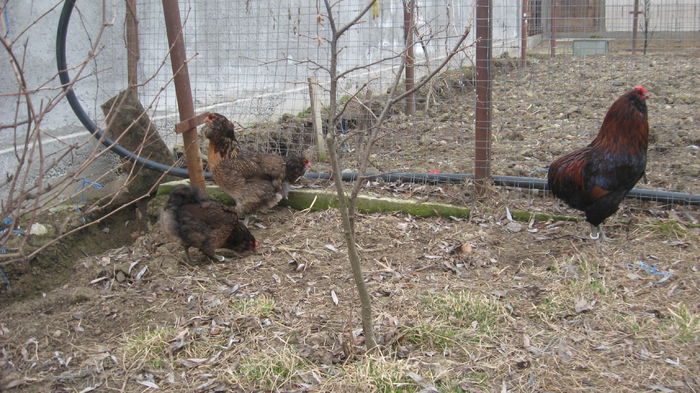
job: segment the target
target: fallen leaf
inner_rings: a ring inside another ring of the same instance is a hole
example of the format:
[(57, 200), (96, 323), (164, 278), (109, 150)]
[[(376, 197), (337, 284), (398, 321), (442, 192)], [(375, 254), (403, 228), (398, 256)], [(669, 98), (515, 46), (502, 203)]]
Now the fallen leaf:
[(135, 279), (137, 281), (139, 281), (147, 271), (148, 270), (148, 266), (145, 266), (136, 274)]
[(338, 307), (339, 301), (338, 297), (334, 290), (331, 290), (331, 295), (333, 303)]
[(610, 372), (601, 372), (601, 374), (600, 375), (614, 379), (619, 382), (623, 381), (622, 380), (622, 377), (614, 373)]
[(144, 380), (136, 380), (136, 383), (154, 389), (160, 389), (160, 387), (155, 383), (150, 381)]
[(677, 392), (674, 390), (661, 385), (656, 384), (648, 387), (650, 389), (655, 391), (659, 391), (663, 393), (672, 393)]
[(208, 358), (190, 358), (188, 359), (183, 359), (179, 361), (180, 364), (187, 368), (193, 368), (197, 367), (202, 364), (203, 364), (209, 360)]
[(577, 299), (575, 302), (575, 309), (576, 313), (581, 313), (586, 312), (592, 310), (595, 303), (595, 301), (593, 302), (589, 302), (584, 299)]
[(172, 355), (179, 351), (187, 345), (185, 339), (188, 334), (189, 333), (187, 329), (184, 329), (178, 333), (169, 343), (167, 350), (168, 353)]
[(467, 243), (463, 243), (465, 244), (460, 244), (454, 247), (450, 250), (449, 249), (448, 254), (453, 255), (471, 254), (473, 252), (471, 244)]
[(333, 251), (334, 252), (338, 252), (338, 249), (334, 246), (331, 244), (326, 244), (324, 247), (329, 250)]
[(424, 388), (418, 393), (438, 393), (439, 391), (437, 388), (427, 381), (424, 378), (417, 374), (412, 372), (410, 372), (406, 375), (410, 378), (417, 384)]
[(89, 386), (80, 391), (79, 393), (88, 393), (93, 391), (102, 386), (102, 383), (98, 383), (98, 384), (93, 386)]
[(564, 362), (568, 363), (572, 360), (574, 356), (573, 349), (563, 340), (561, 340), (555, 349), (557, 354)]

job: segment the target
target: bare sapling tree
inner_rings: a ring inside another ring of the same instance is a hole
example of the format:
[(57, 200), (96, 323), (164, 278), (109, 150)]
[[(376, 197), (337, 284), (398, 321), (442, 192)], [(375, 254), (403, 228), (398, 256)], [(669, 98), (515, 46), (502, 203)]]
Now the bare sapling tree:
[[(7, 124), (0, 124), (0, 133), (10, 136), (14, 154), (4, 179), (0, 183), (0, 192), (3, 196), (0, 207), (0, 269), (19, 262), (31, 260), (48, 247), (70, 235), (101, 222), (151, 196), (165, 174), (160, 174), (146, 187), (134, 185), (135, 174), (140, 169), (133, 165), (111, 167), (88, 179), (85, 173), (97, 160), (109, 153), (109, 149), (104, 147), (87, 134), (81, 142), (67, 143), (55, 136), (46, 126), (48, 116), (59, 105), (65, 105), (66, 88), (73, 89), (73, 85), (110, 69), (90, 69), (90, 65), (104, 52), (103, 37), (107, 29), (114, 25), (114, 17), (108, 17), (106, 0), (100, 5), (91, 3), (88, 7), (102, 7), (102, 19), (97, 30), (88, 40), (91, 44), (84, 59), (69, 68), (72, 79), (70, 86), (59, 86), (57, 73), (43, 78), (32, 75), (32, 81), (28, 81), (25, 61), (30, 50), (29, 32), (64, 2), (58, 2), (50, 9), (12, 36), (0, 35), (0, 44), (5, 54), (17, 87), (16, 91), (0, 94), (13, 100), (15, 104), (14, 120)], [(73, 212), (66, 215), (63, 222), (54, 223), (56, 231), (49, 231), (50, 238), (30, 246), (27, 241), (34, 225), (41, 221), (40, 217), (59, 205), (77, 205)], [(158, 99), (158, 93), (151, 103), (123, 125), (118, 135), (111, 136), (115, 144), (119, 143), (147, 117), (146, 113)], [(140, 140), (132, 140), (129, 148), (135, 152), (148, 151), (151, 145), (157, 144), (153, 139), (154, 129), (149, 128)], [(102, 188), (105, 182), (120, 171), (125, 172), (110, 190), (101, 192), (99, 197), (87, 199), (84, 195), (88, 188)], [(113, 118), (120, 105), (103, 107), (107, 119)], [(48, 151), (45, 145), (48, 140), (57, 140), (60, 147)], [(68, 165), (75, 154), (86, 155), (78, 165)], [(166, 54), (156, 73), (168, 62)], [(3, 280), (8, 284), (7, 278), (1, 270)]]
[[(366, 348), (372, 351), (377, 345), (374, 334), (371, 299), (365, 285), (356, 240), (355, 223), (357, 199), (364, 183), (368, 178), (366, 174), (373, 147), (382, 136), (382, 124), (387, 118), (392, 107), (409, 95), (417, 91), (443, 70), (453, 57), (465, 49), (464, 43), (470, 31), (470, 26), (458, 37), (454, 46), (446, 55), (440, 64), (432, 70), (409, 90), (399, 91), (401, 80), (405, 67), (406, 54), (405, 50), (395, 56), (383, 58), (378, 61), (341, 71), (338, 66), (338, 60), (342, 50), (340, 42), (344, 34), (360, 23), (362, 19), (372, 8), (376, 1), (371, 1), (346, 24), (339, 27), (332, 8), (338, 3), (332, 3), (328, 0), (324, 0), (330, 32), (329, 44), (330, 48), (330, 59), (328, 68), (317, 64), (317, 67), (326, 70), (330, 75), (329, 92), (328, 131), (326, 138), (329, 156), (334, 176), (334, 183), (338, 197), (338, 203), (341, 216), (344, 235), (348, 249), (348, 255), (361, 304), (361, 316)], [(338, 155), (336, 129), (339, 120), (349, 103), (353, 101), (368, 109), (359, 97), (360, 92), (366, 87), (369, 82), (355, 91), (343, 105), (338, 104), (339, 83), (350, 74), (397, 58), (402, 59), (388, 93), (384, 100), (378, 115), (368, 111), (372, 116), (366, 135), (358, 150), (359, 175), (356, 179), (349, 196), (345, 191), (342, 180), (340, 163)]]

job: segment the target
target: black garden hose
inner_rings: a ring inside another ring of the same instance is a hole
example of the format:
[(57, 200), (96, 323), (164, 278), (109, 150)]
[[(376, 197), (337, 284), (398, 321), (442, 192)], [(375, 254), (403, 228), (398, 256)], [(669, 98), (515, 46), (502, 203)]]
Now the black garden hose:
[[(434, 184), (443, 183), (462, 183), (468, 179), (473, 179), (473, 175), (467, 174), (454, 174), (412, 173), (401, 172), (399, 173), (377, 174), (370, 174), (366, 177), (392, 182), (430, 183)], [(626, 195), (629, 197), (649, 201), (695, 205), (700, 205), (700, 195), (646, 189), (634, 188)], [(492, 178), (495, 184), (499, 186), (506, 186), (530, 189), (549, 190), (546, 179), (527, 177), (493, 175)], [(325, 174), (311, 173), (304, 176), (313, 179), (329, 179), (331, 175)], [(356, 179), (358, 175), (357, 173), (343, 173), (341, 178), (345, 181), (352, 181)]]

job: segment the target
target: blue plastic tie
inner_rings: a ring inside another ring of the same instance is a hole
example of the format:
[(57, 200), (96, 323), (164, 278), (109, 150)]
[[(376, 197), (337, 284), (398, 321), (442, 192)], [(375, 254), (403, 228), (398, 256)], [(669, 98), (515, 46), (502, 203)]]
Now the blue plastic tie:
[(80, 184), (78, 185), (78, 189), (81, 190), (81, 199), (82, 205), (86, 205), (87, 201), (84, 194), (84, 189), (87, 185), (96, 189), (101, 189), (105, 187), (101, 184), (97, 182), (90, 181), (90, 180), (86, 178), (82, 178)]
[[(79, 185), (77, 187), (81, 192), (81, 204), (77, 205), (76, 208), (77, 211), (82, 213), (81, 206), (87, 205), (87, 201), (85, 197), (85, 193), (84, 190), (86, 186), (95, 188), (96, 189), (101, 189), (105, 187), (100, 183), (91, 181), (86, 178), (82, 178)], [(81, 217), (83, 223), (87, 222), (85, 216)]]
[(644, 269), (647, 274), (665, 276), (663, 277), (668, 277), (672, 275), (672, 272), (665, 272), (659, 271), (656, 265), (650, 265), (641, 260), (640, 260), (636, 262), (636, 264)]
[[(1, 228), (0, 229), (0, 234), (2, 234), (8, 230), (7, 226), (12, 225), (13, 221), (12, 216), (8, 216), (3, 222), (3, 224), (7, 227)], [(27, 234), (23, 231), (18, 229), (12, 229), (12, 232), (16, 233), (20, 235), (24, 235)]]
[(3, 14), (5, 25), (5, 37), (9, 36), (10, 34), (10, 22), (8, 12), (8, 4), (9, 0), (4, 0)]
[(641, 268), (648, 274), (653, 275), (664, 276), (658, 282), (663, 282), (667, 280), (672, 276), (673, 272), (665, 272), (658, 270), (657, 266), (648, 264), (642, 260), (640, 260), (632, 264), (633, 263), (616, 264), (616, 266), (622, 266), (630, 268)]

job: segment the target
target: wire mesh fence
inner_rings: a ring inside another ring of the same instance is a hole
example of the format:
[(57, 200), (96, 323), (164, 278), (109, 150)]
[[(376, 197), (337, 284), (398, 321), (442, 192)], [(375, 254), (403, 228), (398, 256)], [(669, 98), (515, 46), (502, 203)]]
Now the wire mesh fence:
[[(700, 188), (697, 154), (700, 138), (697, 77), (700, 48), (700, 1), (619, 0), (605, 1), (526, 0), (521, 2), (492, 1), (491, 10), (492, 89), (491, 168), (492, 174), (543, 178), (552, 159), (590, 142), (596, 134), (610, 103), (633, 86), (642, 83), (650, 92), (649, 108), (651, 131), (646, 188), (698, 193)], [(222, 113), (238, 124), (242, 139), (261, 150), (315, 154), (316, 138), (311, 121), (308, 80), (313, 76), (325, 90), (329, 80), (329, 22), (322, 2), (293, 1), (262, 4), (180, 1), (193, 97), (197, 113), (208, 111)], [(474, 70), (476, 33), (471, 29), (466, 46), (439, 75), (415, 94), (416, 113), (406, 115), (403, 105), (395, 106), (370, 161), (372, 172), (431, 172), (474, 174), (475, 117), (477, 76)], [(338, 69), (349, 74), (342, 80), (340, 101), (346, 108), (336, 129), (341, 134), (343, 163), (351, 172), (357, 169), (356, 155), (364, 130), (397, 74), (407, 47), (405, 11), (411, 2), (377, 1), (370, 13), (360, 19), (342, 40)], [(161, 1), (137, 0), (139, 49), (138, 70), (139, 94), (169, 146), (178, 145), (180, 137), (172, 131), (178, 119)], [(468, 26), (475, 27), (475, 1), (418, 1), (409, 27), (417, 80), (432, 72)], [(114, 8), (104, 11), (116, 20), (107, 33), (103, 52), (94, 61), (95, 80), (81, 81), (76, 88), (92, 105), (92, 114), (100, 120), (99, 105), (127, 85), (127, 52), (124, 42), (124, 9), (119, 1)], [(339, 25), (347, 24), (365, 4), (351, 0), (339, 2), (335, 9)], [(72, 28), (90, 38), (89, 17)], [(94, 8), (92, 3), (78, 2), (77, 9)], [(315, 169), (325, 171), (324, 163), (316, 163)]]

